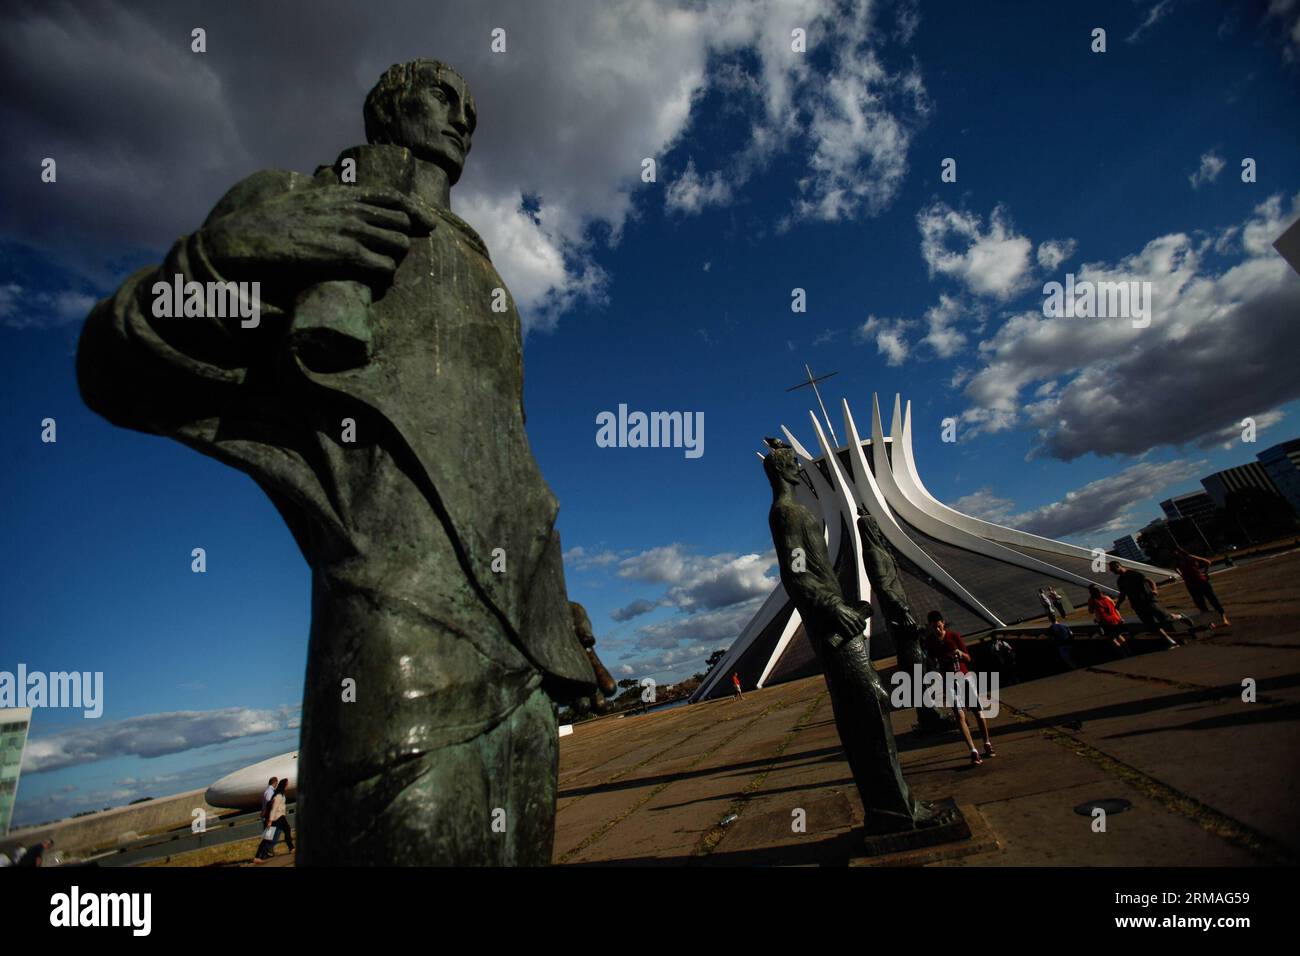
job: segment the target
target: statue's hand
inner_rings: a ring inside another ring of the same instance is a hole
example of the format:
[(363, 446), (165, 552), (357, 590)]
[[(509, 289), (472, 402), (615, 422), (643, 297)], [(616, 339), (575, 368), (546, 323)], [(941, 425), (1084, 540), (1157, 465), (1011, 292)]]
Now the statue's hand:
[(846, 638), (851, 638), (861, 633), (865, 629), (866, 619), (853, 608), (845, 604), (841, 604), (837, 608), (835, 614), (837, 625), (837, 631)]
[(411, 197), (389, 188), (334, 185), (297, 190), (277, 198), (224, 216), (199, 231), (208, 258), (223, 278), (257, 280), (260, 274), (276, 271), (302, 272), (315, 282), (328, 278), (362, 278), (387, 282), (409, 248), (411, 236), (426, 235), (437, 226), (434, 214)]

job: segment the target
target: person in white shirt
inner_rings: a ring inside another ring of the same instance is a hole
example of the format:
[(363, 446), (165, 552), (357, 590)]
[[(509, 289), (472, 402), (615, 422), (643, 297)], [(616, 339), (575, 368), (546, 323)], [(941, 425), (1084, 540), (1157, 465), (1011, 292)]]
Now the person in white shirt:
[(264, 827), (268, 825), (266, 818), (268, 808), (275, 794), (278, 778), (274, 776), (270, 778), (268, 785), (262, 794), (261, 805), (261, 813)]
[(265, 830), (270, 829), (270, 822), (268, 818), (268, 812), (276, 791), (278, 778), (273, 776), (269, 780), (268, 785), (262, 794), (260, 816), (264, 833), (263, 838), (252, 862), (261, 862), (264, 858), (264, 851), (268, 842), (265, 838)]

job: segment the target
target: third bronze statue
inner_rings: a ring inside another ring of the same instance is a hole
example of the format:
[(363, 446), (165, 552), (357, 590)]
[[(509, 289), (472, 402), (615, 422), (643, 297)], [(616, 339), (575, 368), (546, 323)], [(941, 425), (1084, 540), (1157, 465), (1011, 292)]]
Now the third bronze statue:
[[(176, 242), (161, 265), (141, 270), (91, 312), (81, 338), (77, 368), (84, 401), (113, 423), (174, 438), (251, 475), (278, 508), (312, 570), (312, 614), (302, 718), (299, 820), (299, 864), (549, 864), (553, 841), (559, 739), (553, 703), (595, 693), (593, 668), (575, 633), (554, 525), (558, 506), (533, 457), (524, 426), (520, 317), (478, 234), (450, 209), (450, 191), (461, 175), (478, 117), (466, 80), (440, 61), (416, 60), (387, 69), (364, 102), (367, 145), (351, 147), (311, 176), (277, 169), (254, 173), (228, 191), (197, 230)], [(158, 296), (165, 285), (260, 283), (259, 320), (187, 309), (188, 317), (159, 317)], [(208, 554), (209, 562), (241, 560), (237, 554)]]
[(791, 448), (782, 440), (768, 437), (769, 452), (764, 458), (764, 469), (774, 493), (769, 519), (783, 586), (799, 612), (806, 633), (823, 670), (840, 739), (862, 801), (867, 834), (885, 834), (943, 826), (951, 822), (951, 814), (915, 799), (902, 775), (890, 719), (889, 699), (871, 662), (863, 632), (872, 610), (864, 601), (851, 605), (846, 601), (828, 553), (821, 521), (794, 498), (794, 488), (799, 482), (799, 466)]
[[(897, 652), (898, 664), (910, 677), (916, 664), (926, 669), (926, 657), (923, 647), (921, 629), (913, 614), (896, 562), (877, 522), (864, 506), (859, 505), (857, 526), (862, 544), (864, 566), (877, 607), (881, 612)], [(947, 729), (948, 723), (934, 707), (918, 703), (916, 707), (920, 732), (933, 732)]]
[(578, 640), (586, 655), (595, 675), (597, 687), (595, 693), (589, 697), (581, 697), (569, 702), (576, 713), (583, 714), (589, 712), (600, 713), (604, 711), (607, 698), (613, 696), (617, 689), (617, 684), (599, 658), (595, 650), (596, 639), (589, 616), (584, 606), (577, 602), (570, 602), (573, 618), (574, 629)]

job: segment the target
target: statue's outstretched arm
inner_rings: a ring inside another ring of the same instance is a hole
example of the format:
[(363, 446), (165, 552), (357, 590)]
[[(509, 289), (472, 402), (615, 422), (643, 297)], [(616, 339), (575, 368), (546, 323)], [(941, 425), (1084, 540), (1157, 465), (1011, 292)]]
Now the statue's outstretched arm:
[[(117, 425), (160, 434), (173, 433), (177, 425), (207, 415), (218, 415), (227, 390), (242, 383), (256, 358), (275, 346), (284, 322), (283, 312), (271, 302), (259, 300), (256, 321), (235, 314), (167, 317), (166, 312), (175, 313), (175, 291), (179, 283), (183, 302), (186, 283), (198, 283), (204, 288), (229, 281), (212, 264), (201, 229), (176, 241), (160, 265), (140, 270), (125, 281), (114, 295), (97, 303), (84, 324), (77, 359), (78, 378), (86, 405)], [(297, 174), (267, 171), (252, 175), (227, 193), (208, 218), (208, 223), (237, 209), (282, 195)]]

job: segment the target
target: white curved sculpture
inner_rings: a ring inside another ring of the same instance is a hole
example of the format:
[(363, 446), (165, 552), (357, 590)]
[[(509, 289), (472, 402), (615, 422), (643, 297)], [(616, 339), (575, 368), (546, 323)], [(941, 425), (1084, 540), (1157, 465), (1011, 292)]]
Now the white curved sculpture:
[[(907, 466), (899, 467), (899, 459), (907, 460), (910, 433), (904, 429), (901, 442), (895, 437), (893, 444), (894, 462), (890, 462), (884, 445), (882, 424), (877, 396), (872, 394), (872, 445), (877, 479), (886, 500), (904, 520), (922, 532), (938, 540), (987, 557), (1087, 588), (1094, 581), (1006, 547), (996, 541), (967, 530), (961, 524), (944, 518), (961, 513), (945, 506), (943, 513), (924, 507), (903, 492), (900, 485), (906, 479), (898, 472), (907, 473)], [(1092, 559), (1091, 552), (1083, 551), (1083, 556)]]
[[(875, 458), (877, 445), (883, 458), (885, 439), (874, 439), (869, 443), (862, 441), (846, 400), (841, 401), (855, 469), (855, 488), (858, 500), (876, 520), (889, 544), (967, 604), (994, 626), (1000, 626), (1004, 623), (977, 599), (955, 578), (914, 542), (899, 525), (868, 464), (863, 449), (863, 444), (870, 444)], [(858, 556), (861, 567), (861, 551), (859, 546)]]
[[(891, 471), (902, 494), (919, 509), (952, 527), (992, 541), (1016, 545), (1091, 561), (1095, 554), (1089, 549), (1009, 528), (961, 513), (934, 498), (925, 487), (919, 475), (912, 452), (911, 401), (907, 401), (905, 413), (901, 409), (901, 396), (896, 395), (891, 433), (894, 437), (895, 457)], [(1124, 559), (1123, 565), (1152, 574), (1171, 578), (1173, 571)]]
[(294, 751), (264, 760), (226, 775), (211, 785), (205, 793), (205, 800), (210, 806), (239, 809), (260, 809), (263, 794), (271, 777), (289, 780), (286, 793), (288, 799), (295, 800), (298, 759), (298, 752)]

